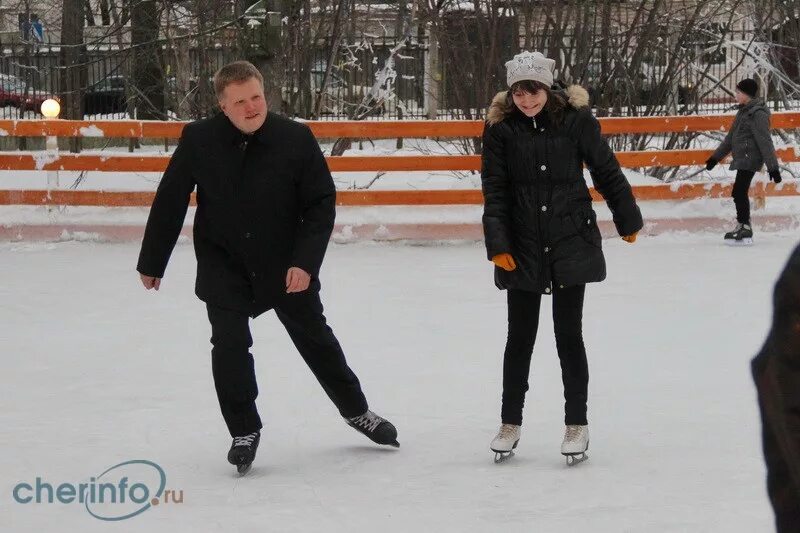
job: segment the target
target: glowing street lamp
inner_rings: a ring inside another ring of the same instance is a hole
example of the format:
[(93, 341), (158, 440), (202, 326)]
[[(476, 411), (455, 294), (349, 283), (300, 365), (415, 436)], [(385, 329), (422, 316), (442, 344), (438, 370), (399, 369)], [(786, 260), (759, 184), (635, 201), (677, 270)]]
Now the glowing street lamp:
[[(54, 99), (46, 99), (41, 105), (41, 112), (44, 117), (48, 119), (56, 119), (60, 113), (60, 103)], [(48, 153), (48, 158), (53, 160), (57, 159), (58, 147), (57, 136), (48, 135), (46, 138), (46, 150)], [(58, 187), (59, 183), (59, 172), (56, 170), (49, 170), (47, 173), (47, 186), (48, 192)], [(47, 210), (51, 210), (50, 205)]]
[(58, 101), (54, 99), (46, 99), (41, 105), (41, 112), (44, 117), (49, 119), (53, 119), (57, 118), (60, 113), (60, 105)]

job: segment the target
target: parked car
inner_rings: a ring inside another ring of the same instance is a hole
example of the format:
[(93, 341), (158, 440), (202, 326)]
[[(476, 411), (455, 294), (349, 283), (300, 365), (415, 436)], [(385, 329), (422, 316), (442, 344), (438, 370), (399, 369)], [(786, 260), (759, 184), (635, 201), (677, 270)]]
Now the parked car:
[(127, 106), (127, 100), (125, 90), (125, 78), (121, 75), (112, 75), (106, 77), (87, 87), (83, 97), (83, 101), (84, 113), (88, 115), (103, 114), (125, 113)]
[(32, 111), (39, 112), (43, 102), (53, 96), (43, 92), (37, 91), (33, 88), (28, 86), (20, 79), (12, 75), (6, 74), (0, 74), (0, 107), (5, 106), (12, 106), (18, 108), (23, 111)]

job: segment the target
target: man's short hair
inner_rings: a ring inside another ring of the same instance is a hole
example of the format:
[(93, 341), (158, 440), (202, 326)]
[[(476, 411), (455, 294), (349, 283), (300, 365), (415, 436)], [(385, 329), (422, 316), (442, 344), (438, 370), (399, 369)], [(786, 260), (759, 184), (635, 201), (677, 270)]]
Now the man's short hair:
[(242, 60), (233, 62), (223, 66), (215, 74), (213, 80), (215, 93), (218, 99), (221, 98), (225, 88), (232, 83), (242, 83), (247, 81), (252, 78), (256, 78), (263, 85), (263, 77), (259, 70), (250, 62)]

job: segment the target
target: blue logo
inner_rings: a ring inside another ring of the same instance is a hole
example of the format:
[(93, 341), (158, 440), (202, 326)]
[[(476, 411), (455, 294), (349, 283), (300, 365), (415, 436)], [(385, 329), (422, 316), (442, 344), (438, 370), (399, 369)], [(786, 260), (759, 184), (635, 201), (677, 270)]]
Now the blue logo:
[(132, 518), (160, 504), (183, 503), (183, 490), (166, 490), (166, 473), (158, 464), (147, 460), (137, 459), (123, 462), (109, 468), (97, 476), (89, 478), (89, 482), (77, 483), (61, 483), (55, 486), (37, 476), (33, 484), (24, 482), (18, 483), (13, 490), (13, 499), (20, 504), (42, 503), (53, 504), (82, 504), (92, 517), (105, 521), (119, 521)]

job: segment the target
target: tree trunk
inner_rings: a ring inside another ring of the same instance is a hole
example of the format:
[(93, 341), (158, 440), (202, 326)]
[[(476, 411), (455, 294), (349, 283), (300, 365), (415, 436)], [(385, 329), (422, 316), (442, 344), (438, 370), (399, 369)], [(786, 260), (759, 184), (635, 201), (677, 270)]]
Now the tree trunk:
[(437, 118), (441, 94), (441, 83), (442, 77), (439, 59), (439, 44), (437, 28), (432, 24), (429, 25), (428, 42), (428, 51), (426, 59), (425, 80), (425, 92), (424, 96), (426, 113), (429, 120), (434, 120)]
[(141, 0), (132, 6), (131, 13), (131, 24), (133, 55), (132, 60), (132, 86), (137, 118), (141, 120), (161, 120), (165, 119), (164, 94), (164, 83), (161, 65), (161, 49), (158, 41), (160, 24), (159, 10), (154, 0)]
[[(83, 107), (82, 96), (85, 89), (87, 77), (83, 34), (84, 24), (84, 2), (80, 0), (62, 0), (62, 10), (63, 14), (62, 27), (62, 45), (60, 51), (60, 62), (63, 67), (61, 71), (61, 84), (62, 92), (61, 96), (62, 110), (61, 118), (79, 120), (83, 119)], [(70, 138), (70, 151), (75, 152), (80, 151), (79, 138)]]
[(110, 12), (108, 0), (99, 0), (99, 4), (101, 15), (102, 24), (105, 26), (109, 26), (111, 23)]
[(85, 0), (84, 5), (85, 3), (85, 10), (86, 24), (88, 27), (92, 27), (96, 25), (94, 19), (94, 15), (90, 0)]
[(319, 117), (324, 98), (326, 93), (331, 71), (338, 55), (342, 32), (341, 25), (342, 12), (347, 9), (347, 0), (338, 0), (331, 37), (331, 45), (329, 57), (327, 59), (326, 69), (320, 86), (314, 111), (315, 116)]

